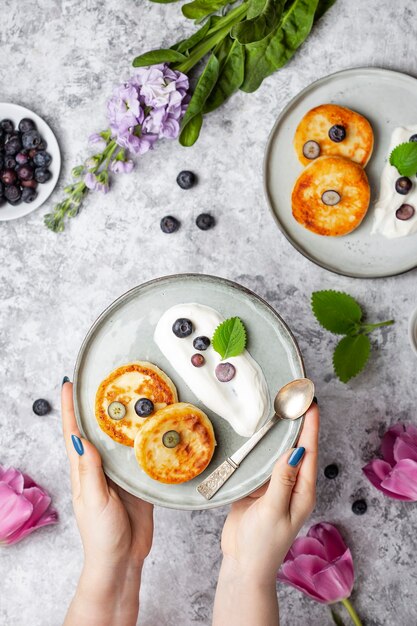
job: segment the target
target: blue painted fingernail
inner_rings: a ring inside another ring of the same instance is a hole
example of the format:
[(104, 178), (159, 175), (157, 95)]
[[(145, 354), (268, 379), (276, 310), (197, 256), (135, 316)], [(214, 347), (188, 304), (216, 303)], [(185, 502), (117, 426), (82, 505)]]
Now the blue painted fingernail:
[(71, 437), (73, 445), (76, 451), (80, 456), (84, 454), (84, 450), (83, 445), (81, 439), (77, 436), (73, 434)]
[(68, 376), (64, 376), (63, 380), (62, 381), (62, 386), (66, 383), (70, 382), (70, 380)]
[(292, 453), (289, 459), (288, 460), (288, 464), (293, 467), (297, 466), (303, 457), (305, 452), (305, 448), (303, 447), (297, 447)]
[(318, 401), (316, 396), (314, 396), (313, 401), (314, 402), (318, 405)]

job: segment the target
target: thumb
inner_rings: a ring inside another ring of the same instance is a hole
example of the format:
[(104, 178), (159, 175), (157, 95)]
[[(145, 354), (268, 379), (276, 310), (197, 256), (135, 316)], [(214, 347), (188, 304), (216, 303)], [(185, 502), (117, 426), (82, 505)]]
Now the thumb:
[(108, 484), (102, 467), (102, 463), (100, 455), (97, 449), (87, 440), (72, 433), (71, 438), (74, 447), (78, 455), (78, 469), (80, 489), (80, 497), (84, 504), (96, 508), (102, 508), (107, 504), (109, 496)]
[(272, 474), (269, 486), (265, 495), (265, 501), (272, 510), (276, 513), (277, 517), (288, 515), (290, 502), (299, 470), (305, 451), (305, 447), (297, 447), (286, 451), (278, 460), (275, 465)]

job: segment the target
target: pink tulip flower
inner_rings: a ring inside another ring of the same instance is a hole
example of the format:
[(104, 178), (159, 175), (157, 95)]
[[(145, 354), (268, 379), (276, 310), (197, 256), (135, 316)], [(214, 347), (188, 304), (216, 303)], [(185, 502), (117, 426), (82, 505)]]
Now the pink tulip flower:
[(417, 501), (417, 426), (397, 424), (388, 429), (382, 439), (381, 448), (383, 459), (375, 459), (363, 467), (363, 472), (372, 484), (386, 495), (392, 498), (405, 501)]
[(330, 523), (319, 523), (310, 528), (306, 537), (297, 538), (290, 549), (278, 574), (278, 580), (291, 585), (320, 603), (334, 603), (349, 597), (352, 591), (354, 580), (354, 573), (352, 557), (349, 549), (345, 544), (337, 528)]
[(50, 507), (51, 497), (29, 477), (12, 467), (6, 469), (0, 464), (0, 545), (16, 543), (35, 530), (43, 526), (56, 523), (59, 519), (56, 511)]

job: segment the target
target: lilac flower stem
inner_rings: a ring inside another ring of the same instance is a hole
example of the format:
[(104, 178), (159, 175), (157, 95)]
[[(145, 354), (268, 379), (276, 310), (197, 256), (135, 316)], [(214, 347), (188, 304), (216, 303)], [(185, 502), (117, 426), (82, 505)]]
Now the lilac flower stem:
[(355, 626), (362, 626), (362, 623), (358, 615), (353, 606), (348, 598), (345, 599), (341, 601), (347, 611), (353, 622)]

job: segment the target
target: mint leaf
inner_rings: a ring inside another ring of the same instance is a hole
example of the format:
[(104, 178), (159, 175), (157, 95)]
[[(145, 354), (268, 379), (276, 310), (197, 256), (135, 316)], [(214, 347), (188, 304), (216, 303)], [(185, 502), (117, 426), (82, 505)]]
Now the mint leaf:
[(340, 340), (334, 352), (333, 359), (334, 370), (340, 380), (345, 383), (362, 371), (369, 357), (371, 344), (368, 336), (362, 334), (354, 337), (347, 336)]
[(414, 176), (417, 172), (417, 142), (408, 142), (397, 145), (391, 153), (389, 161), (391, 165), (397, 168), (400, 175), (405, 176)]
[(311, 303), (312, 309), (315, 316), (319, 323), (326, 329), (336, 334), (350, 334), (360, 323), (363, 315), (361, 307), (354, 298), (343, 292), (327, 290), (312, 292)]
[(212, 345), (215, 351), (218, 352), (223, 360), (233, 356), (237, 356), (241, 354), (245, 348), (246, 344), (246, 330), (243, 323), (239, 317), (232, 317), (221, 323), (215, 330), (212, 340)]

